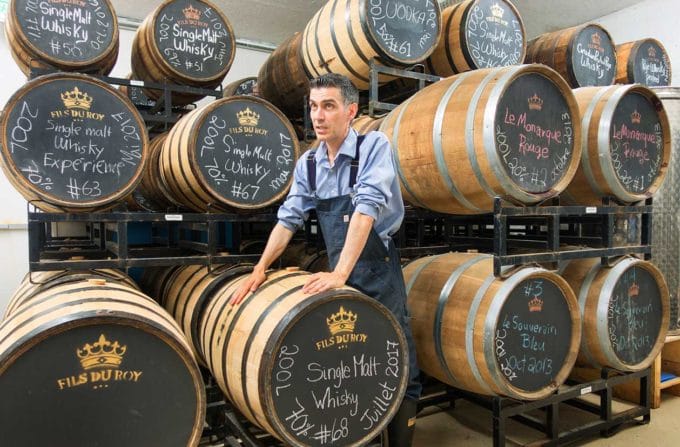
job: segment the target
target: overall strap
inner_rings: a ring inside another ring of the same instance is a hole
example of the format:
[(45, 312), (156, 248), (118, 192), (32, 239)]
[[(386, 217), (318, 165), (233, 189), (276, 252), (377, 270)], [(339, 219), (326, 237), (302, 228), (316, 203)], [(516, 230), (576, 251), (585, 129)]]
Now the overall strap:
[(355, 156), (351, 162), (350, 168), (349, 181), (349, 187), (350, 189), (354, 187), (356, 183), (356, 179), (357, 177), (359, 164), (360, 154), (360, 147), (366, 135), (359, 135), (357, 138), (356, 147), (356, 151)]
[(309, 183), (309, 189), (313, 194), (316, 190), (316, 164), (315, 155), (316, 151), (314, 150), (309, 152), (306, 160), (308, 181)]

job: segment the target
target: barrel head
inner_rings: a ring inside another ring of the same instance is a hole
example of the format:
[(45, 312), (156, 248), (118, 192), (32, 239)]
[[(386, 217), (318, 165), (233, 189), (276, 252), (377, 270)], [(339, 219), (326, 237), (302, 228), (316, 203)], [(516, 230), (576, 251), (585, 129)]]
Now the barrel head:
[(402, 400), (408, 376), (408, 352), (404, 336), (398, 324), (388, 310), (374, 300), (351, 295), (339, 296), (336, 290), (334, 298), (300, 310), (298, 318), (283, 325), (281, 337), (271, 337), (280, 341), (270, 347), (270, 359), (260, 379), (268, 388), (267, 397), (274, 421), (284, 440), (294, 445), (357, 445), (368, 441), (377, 436), (394, 414)]
[(120, 92), (101, 82), (84, 75), (70, 74), (56, 74), (38, 78), (26, 84), (13, 95), (0, 122), (3, 167), (8, 176), (29, 201), (38, 198), (50, 203), (76, 208), (102, 206), (127, 195), (139, 180), (146, 157), (147, 137), (143, 121), (133, 105)]
[(180, 355), (176, 344), (165, 340), (166, 336), (146, 325), (121, 319), (115, 323), (92, 320), (79, 320), (76, 324), (64, 324), (24, 340), (7, 351), (0, 353), (0, 391), (3, 397), (0, 407), (0, 428), (5, 446), (73, 446), (130, 447), (169, 446), (182, 447), (195, 444), (203, 424), (200, 396), (203, 391), (199, 378), (193, 377), (186, 362), (190, 357)]
[(507, 297), (500, 310), (494, 331), (495, 358), (501, 372), (508, 384), (522, 392), (530, 393), (546, 389), (557, 381), (557, 377), (563, 369), (571, 350), (577, 349), (572, 342), (572, 315), (569, 303), (564, 293), (553, 281), (543, 277), (537, 278), (530, 277), (518, 283)]
[(495, 147), (502, 168), (513, 184), (522, 191), (537, 194), (550, 191), (570, 173), (575, 150), (574, 131), (574, 124), (578, 117), (574, 116), (564, 93), (555, 82), (542, 74), (529, 72), (517, 76), (501, 94), (495, 113), (495, 141), (487, 143), (488, 147)]
[(601, 27), (597, 25), (589, 25), (582, 28), (573, 38), (567, 52), (571, 62), (569, 69), (573, 87), (598, 86), (605, 86), (613, 84), (616, 74), (616, 54), (615, 47), (608, 33)]
[(233, 96), (252, 95), (255, 88), (257, 84), (257, 77), (248, 77), (231, 83), (224, 88), (224, 97)]
[(665, 49), (659, 42), (654, 39), (645, 39), (638, 45), (633, 58), (628, 60), (628, 67), (629, 77), (632, 73), (631, 83), (640, 83), (647, 86), (653, 87), (670, 85), (671, 81), (671, 67), (669, 57)]

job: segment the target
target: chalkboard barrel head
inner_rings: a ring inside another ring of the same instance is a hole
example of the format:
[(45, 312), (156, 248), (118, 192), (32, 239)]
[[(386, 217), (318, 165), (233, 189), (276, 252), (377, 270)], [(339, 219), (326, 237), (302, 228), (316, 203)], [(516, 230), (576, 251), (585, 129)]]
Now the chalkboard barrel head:
[(336, 426), (337, 443), (344, 445), (364, 445), (377, 436), (397, 411), (406, 389), (408, 377), (408, 351), (401, 325), (388, 309), (375, 300), (347, 286), (317, 294), (306, 294), (301, 290), (311, 274), (296, 269), (270, 272), (262, 285), (235, 307), (227, 304), (233, 294), (248, 276), (242, 276), (222, 286), (208, 305), (201, 320), (201, 345), (210, 369), (225, 394), (246, 417), (287, 444), (317, 446), (326, 445), (325, 438), (318, 436), (320, 428)]
[(582, 311), (583, 333), (578, 360), (579, 365), (601, 368), (606, 367), (622, 371), (638, 371), (649, 367), (662, 349), (669, 325), (670, 305), (669, 290), (662, 272), (652, 263), (635, 258), (627, 258), (610, 267), (600, 265), (599, 260), (571, 260), (562, 274), (578, 294)]
[(246, 78), (240, 79), (226, 85), (223, 89), (223, 97), (236, 96), (248, 95), (252, 95), (259, 96), (257, 88), (257, 77), (248, 77)]
[(119, 45), (119, 34), (117, 17), (109, 0), (73, 2), (52, 2), (43, 4), (32, 0), (12, 0), (9, 5), (5, 26), (5, 31), (12, 55), (22, 71), (27, 74), (31, 67), (44, 68), (55, 68), (65, 71), (75, 71), (85, 73), (108, 74), (117, 60)]
[(258, 209), (271, 205), (284, 198), (292, 182), (295, 164), (299, 154), (299, 145), (293, 127), (278, 109), (265, 100), (252, 96), (233, 96), (218, 100), (185, 116), (172, 129), (163, 147), (160, 164), (163, 175), (176, 199), (191, 209), (205, 211), (209, 209)]
[(670, 86), (672, 77), (671, 62), (668, 54), (662, 43), (656, 39), (651, 38), (641, 39), (641, 40), (624, 43), (616, 47), (617, 61), (617, 74), (616, 83), (629, 84), (638, 83), (650, 87), (655, 87)]
[(446, 78), (424, 88), (400, 105), (383, 119), (380, 128), (391, 141), (404, 199), (416, 206), (446, 213), (463, 214), (478, 214), (492, 211), (494, 197), (498, 196), (517, 204), (535, 204), (560, 194), (575, 175), (580, 157), (580, 122), (577, 103), (569, 86), (558, 73), (544, 65), (532, 64), (469, 71)]
[(90, 76), (72, 73), (46, 75), (28, 82), (11, 97), (0, 120), (0, 142), (2, 146), (2, 167), (8, 179), (25, 198), (39, 208), (48, 211), (91, 211), (109, 208), (132, 191), (140, 180), (146, 162), (148, 139), (144, 123), (134, 105), (118, 90)]
[(442, 12), (442, 24), (441, 35), (438, 45), (426, 62), (426, 66), (431, 73), (441, 76), (447, 76), (475, 69), (498, 67), (523, 63), (526, 51), (526, 39), (523, 21), (516, 8), (509, 0), (468, 0), (447, 7)]
[(490, 255), (471, 253), (448, 253), (441, 255), (422, 258), (408, 264), (403, 269), (408, 297), (408, 307), (412, 317), (411, 322), (420, 369), (432, 376), (455, 387), (486, 395), (500, 395), (525, 400), (542, 399), (554, 392), (566, 379), (575, 362), (581, 337), (581, 326), (577, 301), (571, 288), (560, 276), (540, 268), (523, 268), (507, 273), (504, 279), (493, 276), (493, 259)]
[[(205, 413), (205, 393), (200, 371), (177, 326), (162, 308), (150, 298), (127, 286), (102, 278), (103, 284), (85, 280), (60, 284), (35, 295), (0, 325), (0, 389), (3, 395), (0, 424), (4, 443), (11, 445), (99, 445), (103, 447), (197, 446), (201, 437)], [(35, 420), (28, 413), (41, 421), (39, 430), (35, 429)]]
[(666, 178), (672, 150), (669, 119), (661, 101), (652, 90), (639, 84), (584, 88), (573, 90), (583, 117), (583, 129), (587, 132), (583, 141), (583, 160), (573, 181), (565, 191), (565, 203), (588, 204), (599, 204), (603, 197), (612, 197), (623, 203), (641, 201), (653, 196)]

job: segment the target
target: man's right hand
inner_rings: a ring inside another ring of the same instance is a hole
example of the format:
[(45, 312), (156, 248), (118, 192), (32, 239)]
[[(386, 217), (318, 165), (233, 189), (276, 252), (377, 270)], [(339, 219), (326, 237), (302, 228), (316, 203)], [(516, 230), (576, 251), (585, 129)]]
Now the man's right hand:
[(256, 291), (259, 286), (266, 280), (266, 275), (265, 270), (256, 266), (253, 271), (248, 277), (242, 284), (241, 286), (232, 296), (229, 304), (233, 306), (241, 303), (243, 299), (248, 293)]

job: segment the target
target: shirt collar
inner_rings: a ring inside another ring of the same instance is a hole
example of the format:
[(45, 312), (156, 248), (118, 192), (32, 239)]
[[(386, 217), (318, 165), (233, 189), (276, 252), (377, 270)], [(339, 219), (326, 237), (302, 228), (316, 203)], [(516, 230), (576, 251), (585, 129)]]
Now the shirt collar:
[[(347, 136), (343, 142), (337, 156), (344, 155), (352, 159), (356, 157), (356, 151), (357, 133), (354, 129), (350, 127), (349, 132)], [(328, 159), (327, 151), (327, 147), (325, 142), (321, 142), (315, 155), (316, 161), (319, 162), (323, 159)]]

